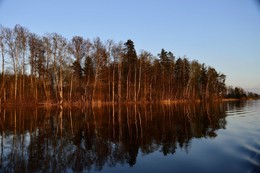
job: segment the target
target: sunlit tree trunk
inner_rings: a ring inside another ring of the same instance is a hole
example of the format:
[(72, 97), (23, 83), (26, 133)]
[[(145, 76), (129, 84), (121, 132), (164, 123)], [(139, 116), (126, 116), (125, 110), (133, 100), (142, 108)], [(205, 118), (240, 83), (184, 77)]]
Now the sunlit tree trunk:
[[(122, 89), (121, 91), (122, 83), (122, 63), (123, 53), (122, 42), (117, 43), (119, 44), (114, 44), (112, 48), (112, 52), (114, 67), (114, 81), (113, 79), (114, 83), (116, 79), (115, 78), (115, 72), (116, 74), (115, 70), (117, 66), (117, 77), (118, 75), (117, 82), (118, 82), (117, 85), (117, 100), (119, 104), (121, 102), (122, 94), (121, 96)], [(116, 86), (114, 89), (114, 93), (116, 89), (115, 90)], [(115, 102), (115, 97), (114, 100)]]
[[(109, 74), (108, 75), (108, 101), (111, 102), (111, 69), (109, 66), (108, 70)], [(112, 78), (113, 78), (113, 77), (112, 76)], [(112, 90), (112, 92), (113, 92), (113, 91)], [(113, 97), (113, 96), (112, 95), (112, 97)]]
[(137, 102), (137, 70), (135, 66), (134, 77), (134, 101)]
[(113, 55), (113, 50), (114, 44), (113, 40), (107, 40), (106, 45), (107, 59), (107, 63), (108, 61), (107, 66), (109, 71), (109, 75), (108, 82), (109, 88), (108, 99), (110, 103), (111, 101), (114, 105), (115, 97), (114, 99), (115, 95), (114, 84), (115, 83), (114, 79), (116, 78), (114, 77), (115, 71), (115, 59), (117, 59), (112, 57)]
[(30, 78), (30, 91), (33, 93), (29, 93), (34, 97), (32, 98), (36, 99), (35, 90), (36, 90), (35, 86), (35, 82), (36, 74), (35, 75), (36, 63), (36, 36), (35, 34), (31, 34), (29, 37), (29, 41), (28, 39), (30, 53), (29, 58), (29, 62), (31, 71)]
[[(5, 97), (6, 99), (5, 94), (5, 50), (4, 35), (4, 28), (0, 28), (1, 29), (0, 32), (0, 48), (2, 59), (2, 82), (0, 90), (0, 99), (4, 98), (3, 99), (4, 103), (5, 101)], [(0, 102), (1, 104), (1, 99)]]
[(59, 104), (62, 105), (63, 103), (63, 75), (61, 63), (60, 61), (59, 74), (59, 83), (58, 87), (59, 95)]
[(92, 102), (95, 100), (95, 96), (97, 83), (99, 75), (100, 68), (100, 64), (98, 64), (96, 68), (96, 70), (94, 78), (93, 90), (92, 95)]
[(149, 86), (149, 94), (150, 92), (149, 96), (149, 100), (152, 101), (153, 100), (152, 97), (152, 81)]
[(113, 63), (113, 70), (112, 74), (113, 72), (112, 76), (113, 74), (112, 79), (112, 102), (114, 105), (115, 101), (115, 66)]
[(118, 64), (118, 102), (121, 103), (122, 95), (122, 64), (120, 61)]
[(53, 60), (52, 65), (52, 69), (51, 78), (52, 76), (51, 82), (53, 94), (55, 97), (56, 100), (58, 98), (57, 93), (57, 84), (58, 76), (56, 68), (57, 70), (57, 52), (58, 46), (57, 39), (58, 35), (56, 34), (52, 36), (51, 37), (50, 39), (53, 41), (52, 46), (52, 62)]
[(27, 49), (27, 31), (24, 30), (26, 29), (22, 29), (21, 39), (22, 49), (22, 65), (21, 63), (22, 67), (21, 66), (22, 70), (22, 77), (21, 81), (22, 79), (21, 93), (19, 94), (24, 95), (21, 97), (23, 97), (22, 99), (26, 98), (25, 97), (25, 80), (24, 76), (25, 78), (26, 62), (25, 57)]
[(130, 73), (130, 67), (129, 67), (127, 75), (127, 79), (125, 80), (127, 80), (126, 89), (126, 101), (129, 101), (129, 97), (130, 83), (130, 75), (131, 71)]
[(102, 67), (104, 66), (107, 61), (107, 53), (105, 48), (103, 44), (98, 37), (94, 41), (93, 48), (94, 46), (94, 53), (93, 53), (95, 68), (94, 82), (93, 86), (92, 101), (95, 101), (96, 97), (97, 82), (99, 82), (99, 78), (101, 71)]
[(69, 102), (73, 101), (72, 100), (72, 96), (73, 86), (73, 74), (71, 74), (70, 83), (69, 97)]
[[(144, 76), (144, 90), (143, 99), (146, 103), (147, 99), (147, 92), (148, 94), (147, 86), (148, 84), (147, 75), (145, 71)], [(146, 67), (145, 68), (146, 70)]]
[[(58, 99), (59, 104), (62, 105), (63, 103), (63, 82), (64, 78), (63, 73), (63, 68), (65, 67), (67, 54), (67, 43), (66, 39), (61, 36), (62, 35), (55, 34), (52, 36), (53, 42), (53, 62), (54, 80), (54, 85), (55, 85), (57, 89)], [(58, 64), (58, 69), (57, 67)]]
[[(19, 99), (22, 100), (22, 97), (24, 93), (24, 83), (25, 65), (25, 55), (27, 48), (27, 37), (28, 33), (27, 29), (26, 29), (19, 25), (17, 25), (14, 27), (15, 41), (15, 46), (17, 51), (16, 58), (16, 59), (18, 66), (17, 68), (21, 68), (16, 70), (20, 71), (19, 72)], [(21, 57), (21, 61), (20, 59)]]
[(50, 84), (52, 79), (51, 78), (51, 68), (50, 66), (52, 54), (50, 38), (46, 37), (43, 37), (43, 47), (45, 51), (46, 62), (45, 67), (46, 65), (46, 72), (47, 72), (44, 79), (44, 85), (46, 96), (46, 100), (49, 101), (50, 101), (51, 97), (51, 86)]
[(17, 56), (19, 55), (16, 54), (12, 59), (13, 64), (14, 76), (14, 81), (15, 79), (14, 84), (14, 100), (17, 101), (17, 89), (18, 75), (18, 63), (17, 65), (18, 61), (18, 57)]
[[(140, 58), (140, 62), (139, 73), (138, 85), (137, 98), (139, 98), (141, 87), (141, 83), (142, 69), (142, 61)], [(145, 80), (144, 81), (145, 83)]]

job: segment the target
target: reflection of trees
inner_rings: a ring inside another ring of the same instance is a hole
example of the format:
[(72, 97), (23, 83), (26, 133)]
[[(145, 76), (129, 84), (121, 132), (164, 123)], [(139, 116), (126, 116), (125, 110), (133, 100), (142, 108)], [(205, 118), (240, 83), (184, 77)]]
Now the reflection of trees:
[[(228, 109), (233, 110), (240, 110), (246, 105), (244, 104), (250, 104), (250, 102), (247, 102), (243, 100), (237, 100), (239, 101), (235, 101), (229, 102), (228, 107)], [(249, 106), (251, 105), (247, 105)]]
[(78, 173), (84, 170), (100, 170), (106, 165), (110, 167), (114, 167), (118, 164), (127, 164), (134, 166), (139, 152), (147, 154), (159, 151), (166, 155), (175, 153), (177, 148), (181, 148), (188, 152), (190, 146), (193, 138), (213, 138), (217, 135), (215, 131), (221, 128), (225, 128), (226, 123), (225, 118), (225, 105), (196, 104), (190, 105), (186, 104), (182, 105), (151, 105), (139, 106), (135, 105), (126, 107), (107, 106), (102, 108), (85, 108), (81, 110), (57, 109), (36, 109), (2, 110), (0, 119), (1, 141), (1, 165), (0, 172), (14, 172), (19, 170), (23, 172), (36, 172), (40, 171), (49, 172), (63, 172), (68, 169)]

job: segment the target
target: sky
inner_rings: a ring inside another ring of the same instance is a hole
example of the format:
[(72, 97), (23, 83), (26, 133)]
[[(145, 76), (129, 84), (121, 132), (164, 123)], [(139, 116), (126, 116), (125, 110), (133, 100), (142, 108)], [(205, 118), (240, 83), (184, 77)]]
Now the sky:
[(224, 73), (227, 77), (226, 84), (241, 87), (248, 91), (260, 93), (260, 0), (149, 0), (80, 0), (46, 0), (42, 1), (36, 0), (0, 0), (0, 25), (12, 28), (17, 24), (27, 28), (32, 32), (42, 36), (47, 33), (56, 32), (70, 40), (73, 36), (82, 36), (85, 38), (93, 39), (98, 36), (104, 41), (111, 39), (117, 42), (120, 41), (126, 42), (129, 38), (134, 42), (137, 53), (143, 50), (150, 51), (153, 55), (157, 55), (163, 47), (166, 51), (172, 51), (177, 58), (185, 56), (192, 60), (197, 60), (201, 63), (214, 67), (218, 72)]

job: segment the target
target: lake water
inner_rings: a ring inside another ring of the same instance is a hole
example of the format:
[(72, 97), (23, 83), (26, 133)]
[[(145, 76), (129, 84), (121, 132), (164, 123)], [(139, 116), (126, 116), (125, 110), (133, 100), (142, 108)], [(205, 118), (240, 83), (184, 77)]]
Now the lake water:
[(121, 107), (105, 106), (100, 108), (66, 109), (21, 108), (1, 109), (0, 120), (0, 172), (119, 172), (164, 172), (216, 172), (239, 173), (250, 172), (255, 173), (260, 172), (260, 101), (242, 101), (240, 102), (228, 102), (209, 104), (200, 104), (150, 105)]

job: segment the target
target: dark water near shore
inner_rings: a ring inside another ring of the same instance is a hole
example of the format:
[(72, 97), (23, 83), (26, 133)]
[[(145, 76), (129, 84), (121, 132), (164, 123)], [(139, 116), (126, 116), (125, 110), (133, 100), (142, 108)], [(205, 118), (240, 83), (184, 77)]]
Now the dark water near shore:
[(100, 108), (68, 109), (54, 109), (32, 108), (5, 109), (1, 108), (0, 117), (0, 172), (125, 172), (222, 172), (233, 173), (246, 172), (260, 172), (260, 101), (244, 101), (242, 102), (224, 102), (220, 104), (200, 104), (152, 105), (119, 107), (105, 106)]

